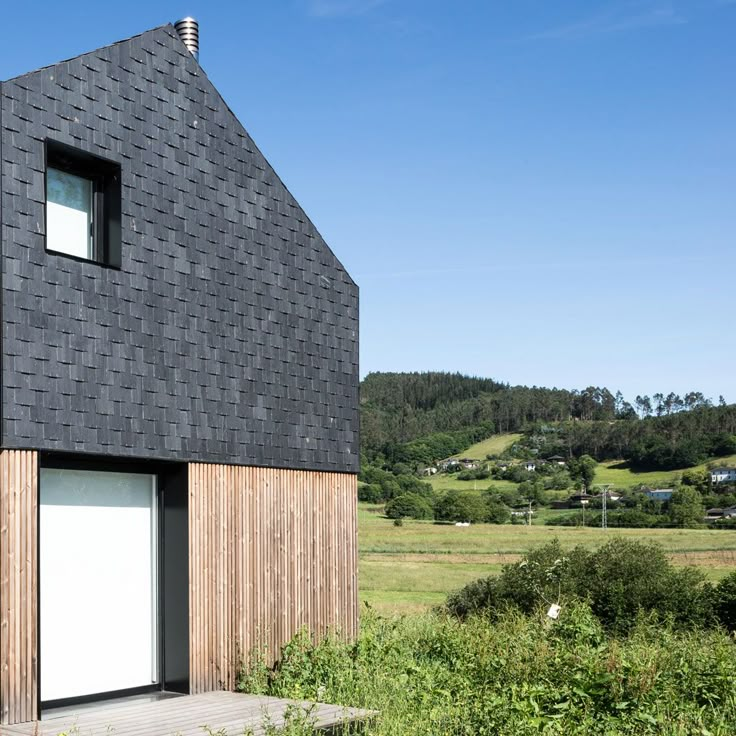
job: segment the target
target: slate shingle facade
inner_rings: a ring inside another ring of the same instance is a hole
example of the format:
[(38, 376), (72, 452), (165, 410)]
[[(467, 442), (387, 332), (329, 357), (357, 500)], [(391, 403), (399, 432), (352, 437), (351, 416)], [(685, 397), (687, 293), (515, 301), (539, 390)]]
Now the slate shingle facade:
[[(169, 25), (142, 35), (1, 84), (2, 383), (2, 446), (156, 459), (197, 461), (350, 472), (358, 470), (358, 289)], [(44, 140), (49, 138), (120, 163), (122, 171), (122, 267), (118, 270), (45, 252)]]

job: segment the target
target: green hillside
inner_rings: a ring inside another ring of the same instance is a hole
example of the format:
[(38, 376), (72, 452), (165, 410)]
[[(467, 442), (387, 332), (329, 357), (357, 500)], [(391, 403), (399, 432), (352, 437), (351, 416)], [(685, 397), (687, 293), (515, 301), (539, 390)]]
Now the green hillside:
[[(683, 468), (671, 471), (656, 471), (638, 472), (630, 468), (624, 461), (618, 460), (606, 461), (599, 464), (596, 469), (594, 484), (610, 484), (621, 490), (641, 485), (657, 488), (670, 488), (686, 470), (694, 471), (701, 470), (714, 465), (736, 466), (736, 455), (728, 455), (713, 459), (692, 468)], [(456, 474), (440, 473), (430, 478), (426, 478), (435, 491), (445, 491), (450, 489), (471, 490), (480, 490), (491, 488), (500, 491), (513, 489), (517, 485), (510, 481), (488, 479), (484, 480), (459, 480)], [(487, 447), (489, 442), (499, 442), (501, 437), (495, 437), (485, 442), (474, 445), (456, 456), (477, 459), (485, 458), (474, 448)], [(504, 435), (504, 437), (517, 437), (521, 435)], [(490, 453), (499, 452), (491, 449)]]
[(488, 455), (499, 455), (521, 439), (523, 435), (519, 433), (504, 434), (496, 435), (473, 445), (454, 456), (457, 458), (466, 458), (480, 460), (485, 460)]
[(641, 484), (653, 487), (663, 488), (671, 486), (685, 470), (695, 471), (705, 469), (709, 466), (717, 465), (736, 466), (736, 453), (712, 459), (705, 463), (689, 468), (682, 468), (678, 470), (662, 471), (637, 472), (633, 470), (623, 461), (607, 461), (599, 464), (596, 471), (595, 483), (606, 484), (612, 484), (618, 488), (626, 488)]
[(430, 483), (434, 491), (444, 491), (452, 489), (465, 490), (483, 490), (491, 488), (500, 492), (515, 489), (517, 485), (510, 481), (490, 479), (476, 480), (459, 480), (456, 474), (439, 473), (434, 476), (422, 479)]

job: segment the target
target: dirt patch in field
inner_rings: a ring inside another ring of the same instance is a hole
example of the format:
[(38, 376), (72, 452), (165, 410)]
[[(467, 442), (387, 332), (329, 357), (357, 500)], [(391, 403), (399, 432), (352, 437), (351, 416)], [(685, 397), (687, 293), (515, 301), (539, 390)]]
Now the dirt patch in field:
[(668, 556), (671, 562), (678, 565), (689, 565), (701, 567), (732, 567), (736, 568), (736, 550), (709, 550), (707, 551), (699, 551), (671, 553)]

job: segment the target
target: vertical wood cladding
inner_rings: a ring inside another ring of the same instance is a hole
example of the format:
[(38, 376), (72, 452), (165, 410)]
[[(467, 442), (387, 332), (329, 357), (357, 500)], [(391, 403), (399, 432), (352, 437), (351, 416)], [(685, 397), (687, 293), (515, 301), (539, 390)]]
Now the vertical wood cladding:
[[(345, 472), (358, 471), (358, 288), (171, 27), (167, 26), (2, 83), (0, 90), (2, 294), (2, 446), (154, 459), (224, 463)], [(46, 138), (121, 165), (121, 266), (118, 270), (45, 251), (45, 142)]]
[(38, 689), (38, 584), (38, 523), (38, 457), (35, 451), (7, 450), (0, 453), (0, 723), (15, 724), (37, 719)]
[(319, 636), (333, 628), (352, 638), (357, 630), (357, 477), (352, 474), (299, 471), (207, 464), (189, 464), (190, 571), (190, 684), (192, 693), (235, 687), (238, 665), (251, 651), (264, 648), (271, 663), (281, 648), (303, 625)]

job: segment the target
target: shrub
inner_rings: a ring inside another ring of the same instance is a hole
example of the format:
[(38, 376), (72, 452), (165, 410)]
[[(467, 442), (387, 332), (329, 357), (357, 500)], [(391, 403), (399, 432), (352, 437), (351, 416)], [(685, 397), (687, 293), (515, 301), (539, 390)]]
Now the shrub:
[(680, 527), (694, 527), (702, 525), (705, 510), (701, 495), (695, 488), (687, 486), (682, 486), (672, 494), (669, 507), (670, 515), (673, 524)]
[(435, 517), (440, 520), (459, 522), (471, 522), (476, 523), (487, 520), (488, 510), (486, 505), (480, 494), (469, 491), (462, 491), (450, 490), (435, 502)]
[(716, 587), (714, 597), (716, 614), (721, 624), (730, 631), (736, 631), (736, 572), (732, 572), (720, 581)]
[(487, 612), (495, 613), (499, 607), (500, 599), (498, 594), (499, 588), (497, 577), (486, 577), (472, 582), (450, 595), (447, 600), (446, 607), (459, 617), (464, 618), (472, 614)]
[[(614, 528), (653, 528), (658, 526), (669, 525), (669, 517), (665, 517), (646, 513), (632, 507), (631, 509), (615, 510), (607, 513), (607, 526)], [(583, 514), (579, 510), (576, 514), (556, 515), (546, 520), (544, 524), (552, 526), (583, 526)], [(597, 527), (601, 525), (601, 514), (597, 512), (585, 512), (585, 526), (592, 527)]]
[(357, 639), (348, 643), (332, 634), (316, 643), (303, 631), (281, 650), (279, 665), (265, 673), (243, 669), (238, 688), (247, 692), (298, 700), (312, 700), (379, 710), (381, 716), (365, 726), (365, 733), (374, 736), (431, 736), (448, 733), (458, 736), (530, 736), (549, 733), (570, 736), (679, 736), (690, 734), (726, 736), (736, 733), (736, 646), (726, 633), (720, 630), (684, 632), (640, 618), (630, 636), (619, 640), (605, 633), (584, 603), (565, 605), (558, 621), (543, 621), (508, 612), (491, 622), (486, 616), (470, 616), (463, 621), (437, 613), (388, 619), (364, 610)]
[(486, 521), (493, 524), (504, 524), (509, 522), (511, 518), (511, 513), (509, 507), (497, 498), (489, 497), (486, 500), (486, 506), (487, 512)]
[(526, 614), (532, 614), (541, 607), (562, 600), (566, 605), (577, 600), (587, 600), (593, 612), (607, 629), (623, 634), (631, 630), (640, 612), (651, 612), (682, 626), (703, 626), (714, 622), (713, 590), (700, 571), (691, 568), (681, 569), (673, 567), (660, 547), (617, 537), (593, 552), (580, 546), (565, 552), (557, 540), (532, 550), (518, 563), (505, 565), (499, 577), (489, 579), (482, 585), (477, 581), (449, 598), (446, 605), (449, 612), (462, 617), (471, 612), (490, 608), (494, 616), (500, 608), (511, 606)]
[(629, 632), (639, 611), (653, 611), (663, 618), (668, 617), (679, 623), (689, 625), (705, 625), (711, 614), (711, 586), (707, 585), (703, 573), (693, 568), (678, 569), (672, 566), (660, 546), (619, 538), (610, 541), (592, 553), (576, 571), (575, 590), (581, 597), (588, 596), (593, 611), (606, 626), (620, 632)]
[(384, 498), (384, 493), (382, 489), (379, 485), (366, 483), (358, 486), (358, 499), (363, 502), (372, 503), (380, 503)]
[(579, 547), (566, 553), (556, 539), (549, 543), (530, 550), (520, 562), (505, 565), (499, 577), (498, 598), (500, 603), (514, 606), (526, 614), (531, 614), (540, 607), (557, 601), (563, 594), (568, 595), (576, 593), (572, 584), (575, 576), (571, 571), (582, 563), (587, 552)]
[(405, 493), (398, 496), (387, 503), (385, 507), (386, 516), (393, 519), (398, 519), (407, 517), (417, 519), (429, 519), (433, 518), (433, 512), (428, 502), (423, 498), (413, 493)]

